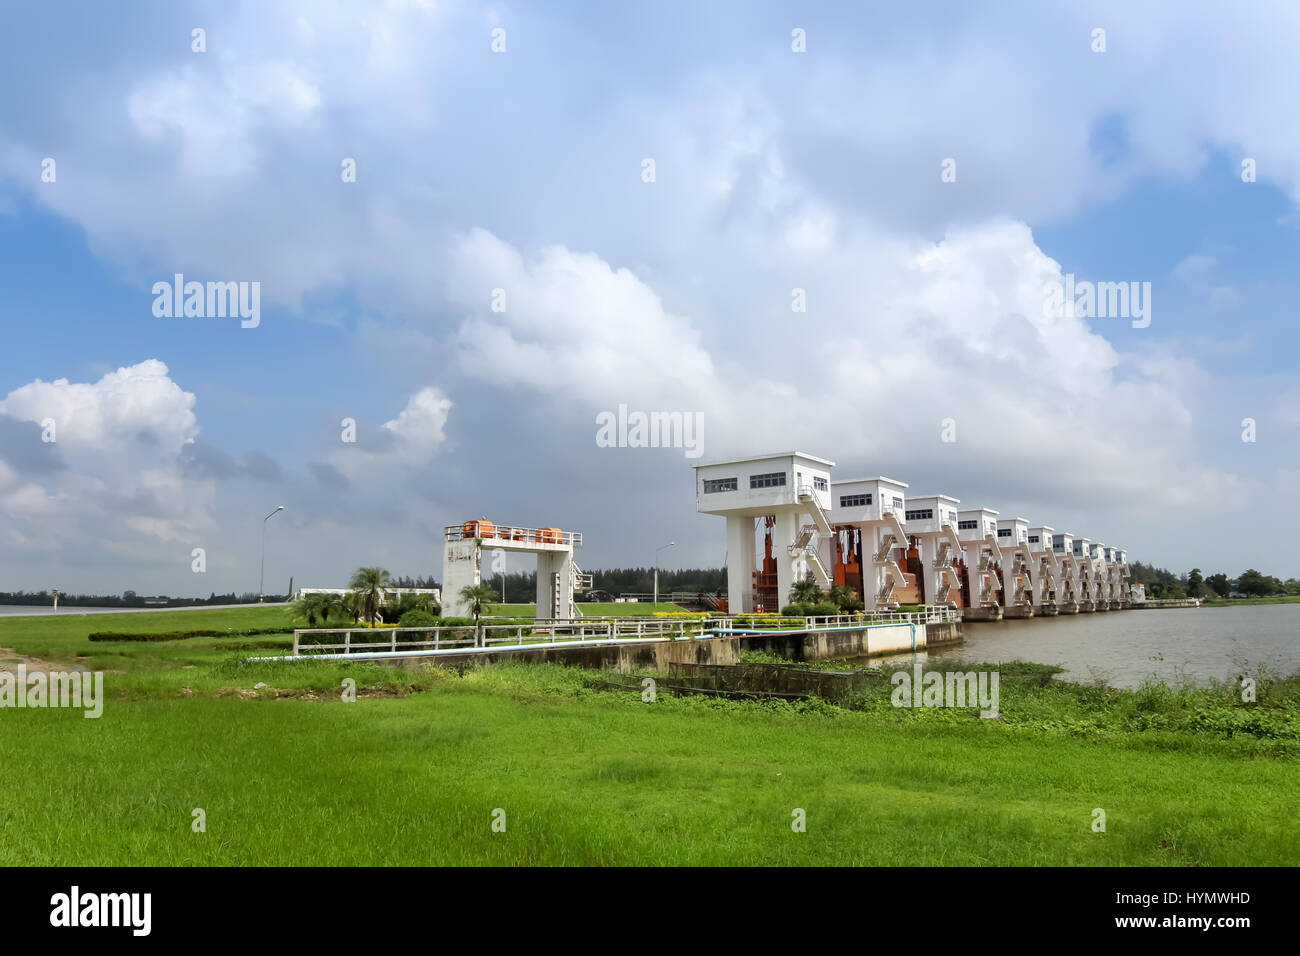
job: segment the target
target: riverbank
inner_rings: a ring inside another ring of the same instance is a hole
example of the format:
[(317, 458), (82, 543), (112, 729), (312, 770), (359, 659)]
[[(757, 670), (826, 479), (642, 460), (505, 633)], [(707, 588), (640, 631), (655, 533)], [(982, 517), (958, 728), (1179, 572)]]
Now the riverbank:
[(1300, 603), (1300, 595), (1280, 595), (1274, 596), (1229, 599), (1225, 598), (1202, 598), (1202, 607), (1221, 607), (1244, 606), (1275, 604), (1295, 604)]

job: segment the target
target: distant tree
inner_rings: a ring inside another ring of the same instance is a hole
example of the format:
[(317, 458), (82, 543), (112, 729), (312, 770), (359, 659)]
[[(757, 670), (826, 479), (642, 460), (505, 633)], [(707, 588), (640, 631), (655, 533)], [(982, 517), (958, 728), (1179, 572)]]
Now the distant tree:
[(1205, 589), (1205, 585), (1200, 568), (1193, 568), (1189, 573), (1186, 587), (1188, 595), (1192, 597), (1201, 597)]
[(1230, 581), (1224, 573), (1221, 572), (1210, 575), (1205, 578), (1205, 585), (1221, 598), (1226, 597), (1232, 589)]
[(1284, 593), (1288, 595), (1300, 595), (1300, 580), (1293, 578), (1288, 578), (1283, 585)]
[(1248, 569), (1238, 578), (1237, 589), (1249, 596), (1262, 596), (1272, 593), (1272, 581), (1255, 569)]
[(361, 567), (354, 572), (349, 583), (349, 587), (355, 600), (354, 609), (359, 612), (359, 616), (373, 625), (377, 620), (381, 606), (391, 585), (389, 571), (376, 567)]

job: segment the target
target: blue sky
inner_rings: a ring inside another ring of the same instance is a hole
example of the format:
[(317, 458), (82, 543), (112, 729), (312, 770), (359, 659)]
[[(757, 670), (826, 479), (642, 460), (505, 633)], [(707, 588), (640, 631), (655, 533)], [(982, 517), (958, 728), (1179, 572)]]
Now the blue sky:
[[(335, 586), (363, 562), (401, 573), (441, 575), (438, 529), (471, 516), (583, 530), (585, 566), (645, 565), (666, 539), (671, 565), (721, 565), (722, 522), (694, 514), (692, 462), (678, 449), (598, 448), (594, 416), (619, 406), (700, 413), (705, 424), (704, 459), (793, 448), (836, 459), (841, 478), (875, 473), (1128, 548), (1131, 556), (1171, 567), (1293, 575), (1300, 391), (1294, 344), (1300, 145), (1292, 120), (1297, 10), (1281, 2), (1232, 11), (1215, 4), (912, 4), (883, 8), (844, 4), (449, 4), (374, 3), (6, 4), (0, 41), (0, 275), (0, 588), (195, 593), (254, 590), (260, 517), (285, 503), (268, 538), (268, 577)], [(1151, 282), (1152, 324), (1139, 330), (1123, 318), (1046, 319), (1041, 288), (1067, 272), (1083, 280)], [(178, 272), (196, 280), (261, 282), (261, 323), (154, 316), (151, 285)], [(358, 442), (341, 442), (341, 419), (356, 419)], [(808, 312), (791, 312), (791, 289), (805, 289)], [(952, 417), (959, 440), (940, 442), (940, 421)], [(342, 159), (356, 159), (357, 182), (341, 181)], [(194, 547), (208, 555), (201, 579), (191, 569)], [(1255, 160), (1258, 181), (1242, 182), (1242, 159)], [(56, 442), (41, 442), (43, 420), (59, 424)], [(1242, 419), (1256, 421), (1257, 441), (1242, 442)], [(206, 52), (191, 50), (193, 28), (206, 30)], [(491, 310), (494, 288), (506, 290), (506, 312)], [(44, 158), (56, 160), (56, 181), (41, 181)], [(492, 30), (505, 30), (506, 51), (492, 52)]]

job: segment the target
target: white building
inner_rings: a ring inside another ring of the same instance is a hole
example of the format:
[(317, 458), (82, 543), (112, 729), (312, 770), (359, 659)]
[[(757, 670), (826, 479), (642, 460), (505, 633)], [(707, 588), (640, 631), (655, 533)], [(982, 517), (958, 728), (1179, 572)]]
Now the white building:
[(907, 534), (903, 526), (907, 484), (884, 476), (832, 482), (831, 522), (837, 536), (831, 543), (845, 559), (843, 563), (847, 572), (844, 583), (860, 590), (866, 608), (886, 608), (897, 604), (900, 591), (910, 584), (901, 565), (907, 546)]
[(1047, 526), (1037, 526), (1028, 528), (1027, 544), (1030, 552), (1031, 598), (1037, 616), (1053, 616), (1059, 614), (1058, 598), (1061, 591), (1061, 571), (1053, 546), (1054, 529)]
[(1021, 517), (998, 519), (996, 524), (998, 545), (1003, 557), (1000, 566), (1001, 573), (1003, 618), (1028, 618), (1034, 616), (1033, 588), (1031, 572), (1032, 556), (1028, 541), (1028, 521)]
[[(818, 550), (818, 539), (830, 539), (832, 532), (826, 513), (831, 510), (830, 471), (835, 462), (795, 451), (752, 458), (731, 459), (695, 465), (698, 512), (726, 517), (729, 612), (753, 612), (761, 605), (763, 611), (776, 612), (789, 603), (792, 584), (810, 573), (822, 588), (830, 588), (831, 582)], [(761, 523), (764, 531), (764, 553), (761, 566), (756, 555), (756, 532)]]
[(1093, 577), (1094, 599), (1097, 611), (1107, 611), (1111, 609), (1109, 594), (1109, 569), (1106, 556), (1108, 551), (1107, 546), (1099, 542), (1093, 542), (1090, 553), (1093, 569)]
[(1061, 614), (1075, 614), (1079, 613), (1081, 583), (1079, 569), (1074, 552), (1074, 537), (1072, 533), (1068, 532), (1052, 532), (1052, 551), (1058, 571), (1058, 590), (1056, 603)]
[(943, 495), (928, 495), (908, 498), (904, 513), (904, 528), (910, 539), (916, 543), (922, 567), (919, 583), (924, 604), (957, 605), (951, 596), (954, 588), (959, 596), (962, 583), (953, 562), (963, 553), (963, 546), (957, 531), (959, 499)]
[(1131, 575), (1131, 570), (1127, 561), (1127, 553), (1125, 549), (1116, 549), (1116, 563), (1120, 601), (1120, 606), (1124, 608), (1131, 607), (1133, 602), (1129, 582)]
[(483, 518), (445, 527), (442, 587), (445, 596), (443, 616), (468, 616), (471, 607), (461, 596), (462, 587), (483, 584), (482, 566), (484, 552), (522, 553), (535, 555), (537, 560), (536, 591), (536, 620), (569, 619), (581, 616), (573, 597), (575, 591), (592, 587), (591, 576), (583, 573), (574, 561), (574, 551), (582, 546), (582, 535), (578, 532), (567, 532), (555, 527), (533, 528), (500, 525)]
[(1089, 538), (1077, 537), (1073, 539), (1072, 550), (1073, 561), (1077, 576), (1079, 612), (1089, 613), (1096, 611), (1096, 592), (1095, 571), (1092, 560), (1092, 542)]
[(1003, 559), (997, 536), (997, 511), (984, 508), (958, 510), (958, 534), (963, 550), (968, 587), (968, 601), (963, 610), (963, 620), (1000, 620), (1002, 616), (1000, 600), (1000, 583), (997, 576), (997, 567)]

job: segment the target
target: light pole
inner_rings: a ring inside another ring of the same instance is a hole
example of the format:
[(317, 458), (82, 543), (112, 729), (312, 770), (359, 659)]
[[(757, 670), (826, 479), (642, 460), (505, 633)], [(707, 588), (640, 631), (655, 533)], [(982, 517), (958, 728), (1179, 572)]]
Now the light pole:
[(655, 554), (654, 579), (654, 605), (657, 606), (658, 602), (658, 567), (659, 553), (663, 550), (675, 546), (675, 542), (669, 542), (669, 543), (656, 549)]
[(58, 609), (59, 589), (55, 588), (53, 590), (53, 611), (57, 612)]
[(261, 568), (259, 576), (259, 603), (264, 603), (264, 568), (265, 546), (265, 533), (266, 525), (270, 518), (284, 509), (284, 505), (280, 505), (264, 518), (264, 521), (261, 536)]

